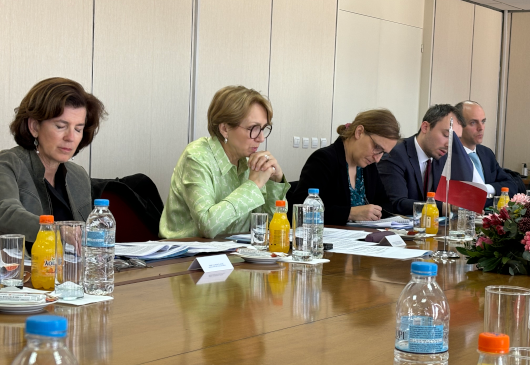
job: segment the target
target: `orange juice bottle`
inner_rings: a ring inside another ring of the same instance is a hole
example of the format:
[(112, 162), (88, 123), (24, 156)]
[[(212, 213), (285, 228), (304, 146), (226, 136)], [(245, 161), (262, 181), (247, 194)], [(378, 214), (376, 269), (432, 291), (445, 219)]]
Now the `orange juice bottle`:
[(507, 187), (502, 187), (501, 190), (501, 195), (499, 198), (499, 200), (497, 205), (497, 209), (500, 211), (503, 207), (507, 205), (510, 200), (509, 194), (509, 188)]
[(430, 234), (437, 234), (439, 227), (439, 211), (437, 207), (436, 203), (434, 199), (435, 193), (433, 192), (427, 192), (427, 200), (422, 211), (422, 226), (425, 227), (425, 233)]
[(31, 251), (32, 260), (31, 271), (31, 277), (33, 288), (38, 289), (53, 290), (55, 285), (55, 244), (54, 219), (53, 215), (40, 215), (40, 229)]
[(276, 203), (276, 210), (271, 221), (269, 225), (269, 252), (281, 252), (288, 253), (290, 246), (289, 238), (290, 228), (290, 224), (287, 217), (287, 210), (286, 206), (285, 201), (279, 199)]

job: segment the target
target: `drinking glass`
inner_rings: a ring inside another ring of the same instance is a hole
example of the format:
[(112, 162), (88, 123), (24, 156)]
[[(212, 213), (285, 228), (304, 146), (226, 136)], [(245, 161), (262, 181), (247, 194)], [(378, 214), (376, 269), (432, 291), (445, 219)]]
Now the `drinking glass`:
[(251, 213), (251, 245), (259, 250), (266, 250), (268, 246), (268, 237), (267, 233), (268, 223), (268, 213)]
[(493, 199), (493, 209), (496, 210), (497, 210), (498, 203), (500, 198), (500, 196), (494, 196)]
[(526, 347), (520, 347), (516, 348), (510, 348), (510, 352), (508, 357), (509, 359), (508, 364), (511, 365), (530, 365), (530, 348)]
[(457, 231), (465, 237), (465, 239), (473, 239), (475, 236), (475, 225), (476, 213), (459, 207), (458, 214), (458, 224)]
[(6, 234), (0, 236), (0, 283), (2, 286), (9, 287), (14, 286), (21, 287), (23, 286), (24, 266), (24, 254), (25, 236), (17, 234)]
[(295, 204), (293, 207), (292, 226), (293, 232), (293, 244), (292, 257), (293, 261), (311, 261), (313, 258), (312, 252), (316, 243), (316, 227), (312, 223), (318, 212), (317, 207), (301, 204)]
[(510, 348), (530, 347), (530, 331), (529, 327), (530, 305), (530, 289), (521, 287), (501, 285), (486, 286), (485, 293), (484, 322), (484, 332), (504, 333), (510, 337)]
[(414, 202), (413, 205), (413, 228), (415, 232), (421, 233), (425, 233), (425, 227), (422, 223), (421, 216), (422, 218), (422, 212), (426, 202)]
[(84, 278), (84, 260), (83, 249), (86, 240), (85, 223), (80, 221), (60, 221), (55, 223), (56, 251), (55, 270), (56, 274), (55, 279), (55, 293), (65, 300), (73, 300), (84, 296), (83, 284)]

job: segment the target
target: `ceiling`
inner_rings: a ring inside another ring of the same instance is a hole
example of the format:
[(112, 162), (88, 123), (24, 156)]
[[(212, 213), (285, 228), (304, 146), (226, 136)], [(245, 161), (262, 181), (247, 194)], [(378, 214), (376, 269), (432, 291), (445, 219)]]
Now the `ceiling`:
[(500, 10), (520, 11), (523, 10), (530, 10), (530, 0), (472, 0), (468, 2), (484, 5), (488, 7), (493, 8)]

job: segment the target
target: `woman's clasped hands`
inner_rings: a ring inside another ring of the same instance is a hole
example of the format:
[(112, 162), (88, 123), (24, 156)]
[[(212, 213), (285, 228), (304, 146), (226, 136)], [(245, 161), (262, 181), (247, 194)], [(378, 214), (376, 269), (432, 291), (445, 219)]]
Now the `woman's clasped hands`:
[(259, 151), (249, 156), (248, 165), (250, 170), (249, 179), (256, 183), (259, 188), (263, 187), (269, 179), (277, 182), (281, 182), (283, 175), (282, 169), (274, 156), (268, 151)]

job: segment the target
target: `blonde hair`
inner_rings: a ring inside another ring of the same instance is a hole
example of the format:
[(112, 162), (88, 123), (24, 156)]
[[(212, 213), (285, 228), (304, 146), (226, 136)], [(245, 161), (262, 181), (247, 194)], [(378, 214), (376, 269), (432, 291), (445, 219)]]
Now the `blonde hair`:
[(355, 133), (357, 126), (362, 125), (366, 133), (371, 134), (379, 135), (379, 136), (393, 140), (398, 140), (401, 138), (400, 133), (400, 127), (394, 115), (388, 109), (374, 109), (358, 113), (352, 124), (341, 125), (337, 128), (337, 132), (343, 140), (351, 138)]
[(265, 110), (267, 114), (267, 124), (272, 125), (273, 110), (270, 102), (267, 98), (256, 91), (242, 86), (227, 86), (216, 92), (209, 106), (207, 115), (208, 119), (208, 131), (212, 137), (216, 137), (220, 140), (224, 139), (219, 129), (219, 125), (223, 123), (232, 128), (239, 126), (241, 122), (248, 114), (252, 105), (256, 103), (262, 106)]

